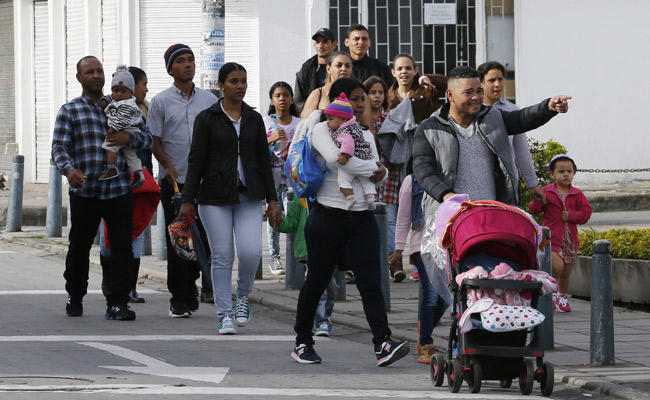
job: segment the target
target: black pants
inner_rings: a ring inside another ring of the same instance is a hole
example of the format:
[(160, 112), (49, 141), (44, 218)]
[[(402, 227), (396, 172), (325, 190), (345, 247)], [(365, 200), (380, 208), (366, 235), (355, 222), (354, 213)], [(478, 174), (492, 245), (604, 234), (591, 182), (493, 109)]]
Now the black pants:
[(345, 266), (354, 272), (357, 287), (360, 293), (365, 314), (372, 332), (374, 344), (380, 344), (391, 335), (387, 320), (381, 286), (379, 252), (379, 232), (373, 213), (369, 211), (352, 212), (340, 209), (331, 208), (316, 204), (311, 211), (305, 225), (305, 233), (308, 255), (308, 272), (298, 300), (295, 330), (297, 334), (295, 344), (313, 344), (312, 329), (315, 313), (320, 298), (327, 286), (337, 264)]
[[(195, 301), (199, 293), (196, 286), (196, 281), (200, 276), (198, 264), (194, 261), (187, 261), (179, 257), (173, 249), (168, 231), (165, 230), (166, 234), (167, 250), (167, 283), (171, 296), (170, 303), (175, 306), (182, 304), (189, 305), (193, 298)], [(167, 227), (177, 217), (179, 204), (174, 204), (174, 188), (165, 179), (160, 183), (161, 193), (161, 203), (164, 211), (165, 221)], [(204, 232), (203, 227), (197, 219), (200, 230)], [(179, 184), (179, 190), (182, 190), (183, 185)], [(207, 244), (207, 238), (203, 241)], [(194, 217), (198, 219), (198, 214)]]
[(103, 200), (96, 198), (85, 198), (70, 192), (71, 228), (69, 234), (69, 246), (64, 274), (66, 290), (71, 297), (81, 298), (87, 294), (89, 266), (89, 255), (102, 218), (106, 221), (108, 236), (112, 255), (107, 280), (110, 290), (107, 297), (107, 306), (126, 305), (130, 289), (131, 271), (133, 264), (132, 241), (132, 224), (133, 202), (131, 193), (115, 198)]

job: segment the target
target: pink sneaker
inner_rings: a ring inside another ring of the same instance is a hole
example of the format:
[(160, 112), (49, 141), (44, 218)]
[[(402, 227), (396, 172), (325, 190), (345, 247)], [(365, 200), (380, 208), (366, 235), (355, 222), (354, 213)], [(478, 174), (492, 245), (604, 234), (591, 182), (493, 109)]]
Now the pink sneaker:
[(415, 282), (419, 281), (419, 273), (416, 267), (414, 267), (411, 272), (410, 275), (410, 280)]
[(557, 309), (561, 312), (571, 312), (571, 308), (568, 301), (568, 296), (565, 294), (558, 294), (557, 297)]

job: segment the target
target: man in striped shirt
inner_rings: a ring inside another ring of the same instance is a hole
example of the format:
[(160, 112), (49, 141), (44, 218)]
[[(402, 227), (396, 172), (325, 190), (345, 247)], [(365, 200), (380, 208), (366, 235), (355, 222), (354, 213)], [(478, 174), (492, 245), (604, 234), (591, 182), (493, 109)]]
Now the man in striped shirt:
[(135, 313), (127, 307), (130, 284), (130, 269), (133, 265), (132, 240), (132, 220), (133, 206), (131, 190), (131, 175), (128, 171), (124, 157), (120, 153), (118, 160), (119, 177), (105, 181), (98, 180), (106, 161), (106, 155), (102, 148), (104, 140), (111, 145), (123, 145), (134, 148), (151, 148), (153, 138), (144, 124), (139, 125), (140, 132), (130, 132), (119, 131), (107, 136), (108, 127), (106, 116), (99, 105), (105, 80), (103, 66), (95, 56), (85, 56), (77, 64), (77, 79), (82, 87), (82, 95), (63, 105), (58, 113), (53, 134), (52, 157), (57, 167), (68, 180), (70, 187), (69, 196), (71, 216), (71, 227), (69, 231), (69, 244), (64, 275), (68, 297), (65, 314), (74, 317), (83, 315), (82, 298), (87, 293), (89, 264), (89, 254), (102, 217), (106, 222), (112, 256), (107, 278), (108, 284), (106, 320), (135, 320)]

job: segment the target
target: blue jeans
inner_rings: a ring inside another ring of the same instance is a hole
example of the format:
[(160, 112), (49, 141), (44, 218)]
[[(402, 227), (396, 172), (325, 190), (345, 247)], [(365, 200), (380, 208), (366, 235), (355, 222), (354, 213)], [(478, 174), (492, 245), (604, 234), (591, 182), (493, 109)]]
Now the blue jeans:
[(396, 222), (398, 210), (398, 204), (387, 204), (387, 229), (388, 251), (389, 253), (393, 253), (395, 250), (395, 238)]
[(439, 296), (427, 275), (426, 269), (423, 263), (420, 252), (410, 255), (417, 268), (420, 276), (421, 296), (419, 300), (420, 320), (420, 334), (419, 341), (421, 345), (426, 344), (433, 344), (432, 334), (433, 330), (440, 320), (449, 306), (444, 299)]
[(199, 205), (199, 214), (204, 225), (211, 251), (211, 272), (215, 304), (217, 306), (219, 319), (233, 315), (231, 287), (232, 271), (235, 255), (235, 238), (237, 247), (238, 267), (237, 283), (235, 291), (238, 296), (248, 296), (253, 289), (254, 279), (262, 254), (262, 229), (263, 217), (261, 200), (255, 199), (249, 199), (245, 194), (239, 194), (240, 204), (225, 206)]
[[(267, 221), (267, 233), (268, 245), (269, 251), (272, 257), (280, 255), (280, 234), (278, 230), (273, 229), (269, 221)], [(285, 203), (287, 200), (287, 184), (280, 184), (277, 189), (277, 201), (278, 209), (282, 214), (286, 210)], [(273, 263), (273, 260), (270, 261)]]
[(327, 323), (331, 325), (331, 321), (330, 318), (333, 312), (334, 305), (335, 305), (338, 287), (336, 279), (336, 270), (332, 275), (331, 279), (326, 289), (323, 293), (320, 299), (316, 310), (315, 319), (314, 318), (316, 327), (320, 326), (323, 323)]

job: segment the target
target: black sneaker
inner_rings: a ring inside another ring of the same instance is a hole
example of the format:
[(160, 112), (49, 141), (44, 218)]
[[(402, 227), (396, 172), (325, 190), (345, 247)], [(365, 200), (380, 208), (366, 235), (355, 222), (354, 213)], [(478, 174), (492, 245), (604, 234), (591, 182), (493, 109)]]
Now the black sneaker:
[(192, 296), (187, 303), (187, 307), (191, 312), (195, 312), (198, 311), (199, 307), (199, 304), (198, 297)]
[(200, 301), (204, 303), (214, 304), (214, 298), (213, 291), (208, 289), (201, 289)]
[(176, 306), (172, 305), (171, 304), (169, 311), (169, 316), (173, 318), (189, 318), (191, 317), (191, 313), (189, 309), (183, 304), (181, 304)]
[(106, 312), (105, 319), (110, 320), (130, 321), (136, 319), (136, 315), (135, 312), (129, 309), (125, 304), (124, 306), (112, 306), (108, 307)]
[(319, 363), (323, 360), (317, 355), (312, 345), (300, 344), (292, 351), (291, 355), (297, 362), (302, 363)]
[(66, 307), (66, 315), (70, 317), (78, 317), (83, 315), (83, 306), (81, 298), (75, 298), (68, 296)]
[(134, 289), (130, 291), (129, 296), (129, 302), (134, 303), (145, 303), (145, 299), (139, 296), (139, 295), (136, 289)]
[(377, 361), (378, 366), (385, 366), (389, 365), (398, 360), (402, 358), (408, 354), (410, 350), (409, 343), (406, 341), (393, 341), (390, 339), (388, 339), (379, 346), (376, 346), (375, 349)]

